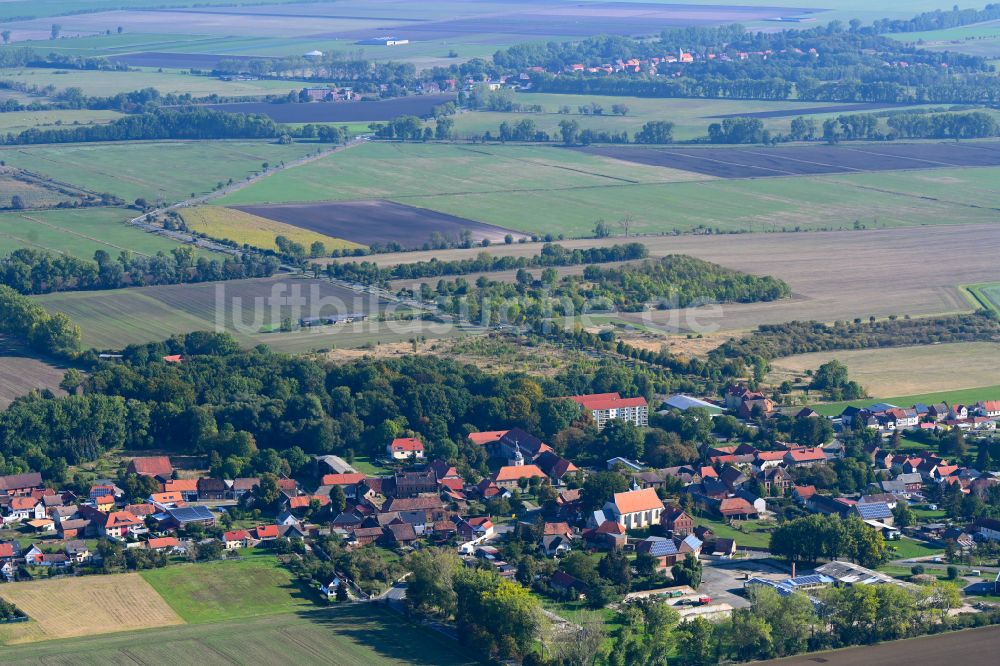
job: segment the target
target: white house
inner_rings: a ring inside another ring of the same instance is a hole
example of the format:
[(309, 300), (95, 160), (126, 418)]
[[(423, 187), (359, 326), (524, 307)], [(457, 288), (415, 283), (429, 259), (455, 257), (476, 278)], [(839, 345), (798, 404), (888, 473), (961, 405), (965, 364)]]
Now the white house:
[(637, 529), (660, 523), (661, 514), (664, 509), (664, 505), (653, 488), (629, 491), (614, 494), (614, 499), (605, 505), (604, 512), (609, 518), (623, 524), (626, 529)]
[(39, 520), (47, 517), (45, 507), (43, 502), (31, 497), (16, 497), (11, 500), (10, 507), (10, 513), (2, 519), (4, 523), (11, 523), (21, 521)]
[(419, 438), (410, 437), (408, 438), (395, 438), (387, 447), (387, 452), (390, 457), (396, 460), (407, 460), (413, 458), (424, 459), (424, 446)]

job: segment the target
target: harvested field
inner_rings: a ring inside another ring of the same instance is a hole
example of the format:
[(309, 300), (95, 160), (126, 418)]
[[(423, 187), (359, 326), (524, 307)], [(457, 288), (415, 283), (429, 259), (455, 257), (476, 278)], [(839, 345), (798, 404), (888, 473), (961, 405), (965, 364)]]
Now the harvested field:
[[(821, 321), (896, 314), (925, 315), (969, 310), (972, 306), (959, 291), (958, 285), (996, 282), (1000, 275), (996, 260), (1000, 249), (1000, 227), (990, 224), (857, 231), (664, 237), (639, 237), (654, 257), (674, 253), (686, 254), (752, 274), (767, 274), (786, 280), (793, 290), (793, 298), (769, 303), (725, 305), (719, 316), (703, 319), (721, 330), (745, 330), (762, 324), (813, 319)], [(481, 251), (496, 255), (527, 256), (539, 253), (541, 244), (529, 243), (470, 249), (376, 255), (365, 258), (383, 266), (406, 262), (471, 258)], [(690, 329), (677, 320), (685, 311), (624, 314), (617, 317), (639, 323), (650, 317), (652, 326), (674, 331)], [(581, 248), (612, 245), (624, 241), (620, 238), (568, 240), (560, 243), (568, 248)], [(953, 261), (942, 260), (951, 257), (962, 259)]]
[(335, 122), (388, 121), (403, 115), (426, 117), (431, 115), (434, 107), (456, 99), (454, 95), (418, 95), (374, 101), (344, 102), (320, 102), (288, 104), (256, 103), (239, 103), (204, 105), (209, 108), (232, 113), (263, 114), (280, 123)]
[[(33, 621), (22, 625), (11, 625), (0, 628), (0, 640), (12, 643), (83, 636), (181, 624), (182, 620), (138, 573), (99, 575), (8, 584), (2, 587), (2, 596), (26, 612)], [(5, 648), (3, 661), (7, 660)]]
[(41, 360), (30, 353), (19, 344), (0, 336), (0, 409), (4, 409), (16, 398), (26, 394), (33, 390), (49, 389), (58, 395), (66, 395), (58, 386), (67, 368), (60, 363), (49, 362)]
[(836, 146), (825, 145), (791, 146), (772, 148), (641, 148), (608, 146), (581, 148), (586, 152), (625, 161), (692, 171), (721, 178), (748, 178), (955, 167), (1000, 166), (1000, 142), (929, 143), (855, 143)]
[(242, 619), (197, 625), (188, 625), (3, 648), (3, 663), (20, 666), (107, 666), (111, 664), (175, 664), (179, 666), (229, 664), (327, 664), (337, 666), (453, 666), (477, 663), (466, 656), (458, 645), (434, 632), (410, 623), (375, 604), (353, 604), (330, 609)]
[(298, 227), (247, 213), (239, 210), (214, 206), (198, 206), (180, 209), (180, 212), (188, 229), (219, 239), (226, 239), (264, 249), (277, 249), (275, 238), (281, 235), (301, 244), (308, 250), (313, 242), (322, 242), (328, 250), (360, 247), (360, 245), (342, 239), (304, 230)]
[(263, 206), (242, 206), (235, 209), (257, 216), (364, 245), (385, 245), (394, 242), (405, 248), (414, 249), (426, 246), (437, 233), (444, 239), (457, 240), (464, 231), (470, 232), (474, 243), (486, 238), (494, 242), (502, 240), (509, 230), (429, 210), (386, 201), (362, 201), (358, 202), (320, 202), (312, 204), (290, 204)]
[(953, 662), (956, 654), (960, 654), (971, 663), (989, 663), (993, 660), (1000, 645), (1000, 626), (992, 626), (940, 634), (874, 645), (854, 647), (840, 650), (803, 654), (794, 657), (758, 663), (769, 666), (813, 666), (819, 662), (828, 666), (864, 666), (872, 663), (881, 666), (937, 666)]
[(1000, 379), (1000, 344), (984, 342), (927, 345), (886, 349), (853, 350), (809, 353), (779, 359), (772, 362), (772, 373), (767, 380), (774, 385), (794, 376), (802, 376), (806, 370), (814, 370), (827, 361), (835, 359), (845, 364), (848, 368), (850, 379), (858, 381), (872, 396), (891, 396), (941, 392), (995, 385)]

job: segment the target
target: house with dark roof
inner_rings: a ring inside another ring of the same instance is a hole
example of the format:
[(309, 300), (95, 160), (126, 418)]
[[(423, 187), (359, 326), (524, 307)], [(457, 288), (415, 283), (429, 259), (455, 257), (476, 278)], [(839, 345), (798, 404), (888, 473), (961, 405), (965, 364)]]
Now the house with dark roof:
[(880, 502), (860, 503), (853, 505), (854, 512), (864, 521), (876, 521), (892, 527), (893, 519), (893, 512), (885, 502)]
[(35, 490), (41, 490), (44, 486), (41, 474), (37, 472), (30, 472), (21, 474), (0, 476), (0, 496), (21, 496), (28, 495)]
[(409, 497), (424, 493), (432, 493), (438, 490), (437, 476), (432, 468), (416, 471), (399, 471), (394, 474), (395, 488), (395, 495), (398, 497)]
[(685, 536), (691, 533), (694, 528), (694, 522), (692, 517), (680, 507), (676, 505), (670, 505), (665, 508), (662, 514), (661, 519), (662, 525), (674, 535)]
[(229, 491), (229, 486), (224, 480), (213, 478), (205, 477), (198, 479), (197, 483), (198, 493), (198, 499), (201, 501), (208, 501), (225, 500)]
[(417, 541), (417, 536), (412, 525), (404, 522), (388, 524), (383, 528), (384, 540), (387, 546), (396, 547), (408, 546)]
[(578, 470), (577, 466), (567, 459), (561, 457), (553, 451), (546, 451), (539, 455), (534, 462), (550, 479), (554, 485), (561, 484), (566, 476)]

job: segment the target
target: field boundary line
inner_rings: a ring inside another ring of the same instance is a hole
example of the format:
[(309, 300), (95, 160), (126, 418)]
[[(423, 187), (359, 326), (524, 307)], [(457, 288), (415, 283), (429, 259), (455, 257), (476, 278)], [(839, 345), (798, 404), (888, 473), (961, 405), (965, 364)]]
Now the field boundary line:
[(126, 252), (131, 252), (135, 254), (147, 257), (154, 256), (145, 253), (123, 247), (107, 241), (74, 231), (70, 229), (49, 223), (43, 221), (22, 213), (21, 217), (32, 221), (40, 225), (74, 236), (95, 242), (100, 244)]

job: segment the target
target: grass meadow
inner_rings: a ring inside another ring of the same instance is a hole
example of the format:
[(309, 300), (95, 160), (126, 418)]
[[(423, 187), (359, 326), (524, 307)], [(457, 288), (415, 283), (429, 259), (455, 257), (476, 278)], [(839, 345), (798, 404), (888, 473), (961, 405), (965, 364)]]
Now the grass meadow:
[(290, 572), (279, 564), (274, 556), (245, 551), (240, 553), (243, 559), (236, 561), (224, 561), (192, 565), (179, 565), (144, 571), (140, 575), (185, 622), (192, 624), (307, 610), (314, 606), (314, 597), (300, 588)]
[(0, 113), (0, 132), (16, 134), (32, 128), (43, 129), (55, 129), (61, 127), (82, 125), (105, 124), (123, 116), (119, 112), (108, 110), (85, 110), (63, 109), (48, 111), (24, 111)]
[[(118, 208), (91, 207), (87, 208), (8, 212), (0, 213), (0, 255), (25, 247), (67, 254), (83, 259), (92, 259), (96, 250), (105, 250), (115, 258), (123, 250), (149, 255), (162, 251), (167, 252), (178, 247), (177, 243), (161, 236), (142, 231), (126, 223), (135, 211)], [(219, 256), (204, 250), (195, 249), (196, 256)]]

